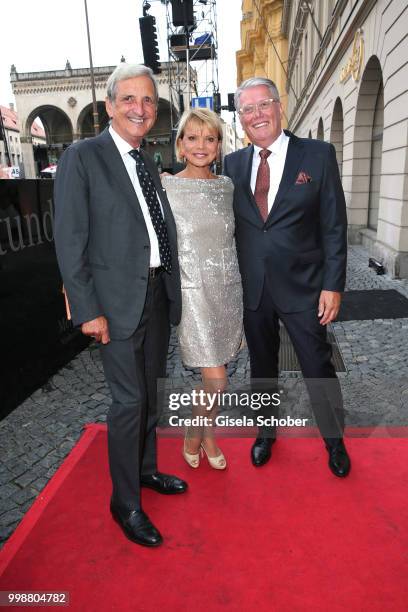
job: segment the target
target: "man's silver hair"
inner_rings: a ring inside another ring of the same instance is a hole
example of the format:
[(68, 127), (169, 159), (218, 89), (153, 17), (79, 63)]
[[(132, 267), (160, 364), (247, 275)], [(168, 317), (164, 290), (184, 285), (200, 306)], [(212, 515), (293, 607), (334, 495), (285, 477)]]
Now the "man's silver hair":
[(107, 82), (107, 96), (111, 104), (115, 102), (117, 91), (117, 83), (120, 81), (141, 76), (146, 76), (150, 78), (154, 87), (156, 102), (159, 98), (157, 85), (153, 75), (153, 71), (148, 67), (138, 64), (129, 64), (122, 62), (117, 67), (110, 76)]
[(279, 92), (275, 84), (272, 80), (262, 77), (251, 77), (243, 82), (237, 89), (234, 95), (234, 102), (236, 110), (239, 111), (239, 99), (242, 92), (246, 89), (261, 85), (268, 87), (271, 93), (271, 96), (275, 99), (280, 100)]

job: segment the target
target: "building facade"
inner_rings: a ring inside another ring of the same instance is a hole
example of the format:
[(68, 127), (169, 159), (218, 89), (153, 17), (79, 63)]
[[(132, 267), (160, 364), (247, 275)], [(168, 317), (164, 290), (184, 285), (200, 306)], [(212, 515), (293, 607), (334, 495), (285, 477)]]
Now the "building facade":
[[(8, 108), (0, 105), (0, 109), (4, 131), (4, 136), (7, 142), (8, 153), (10, 158), (10, 162), (13, 167), (18, 167), (23, 174), (24, 169), (21, 148), (19, 124), (17, 114), (14, 109), (14, 105), (10, 104)], [(36, 121), (31, 126), (31, 136), (33, 144), (38, 146), (45, 145), (46, 141), (44, 130)], [(7, 167), (8, 162), (5, 143), (2, 137), (0, 140), (0, 168)]]
[[(35, 156), (35, 148), (33, 144), (32, 126), (37, 116), (44, 126), (47, 145), (47, 160), (42, 164), (56, 163), (66, 146), (79, 139), (90, 137), (94, 135), (90, 70), (86, 68), (73, 69), (68, 61), (64, 70), (18, 73), (16, 67), (12, 65), (10, 78), (18, 112), (21, 146), (21, 154), (24, 164), (26, 178), (35, 178), (38, 174), (38, 160)], [(146, 138), (146, 148), (153, 157), (159, 159), (163, 169), (171, 169), (173, 156), (172, 135), (173, 118), (177, 115), (179, 100), (173, 98), (169, 84), (176, 70), (174, 62), (170, 64), (162, 62), (162, 73), (156, 76), (159, 94), (158, 119)], [(98, 109), (100, 130), (105, 128), (109, 121), (105, 108), (106, 82), (116, 66), (94, 67), (96, 100)], [(193, 80), (196, 75), (192, 69), (189, 76)], [(185, 81), (187, 77), (183, 74), (177, 78)]]
[(231, 125), (222, 120), (222, 130), (223, 132), (222, 149), (221, 155), (223, 159), (227, 155), (243, 147), (242, 141), (238, 135), (236, 131), (236, 126), (233, 124)]
[(350, 243), (364, 243), (373, 255), (383, 263), (388, 274), (398, 278), (408, 278), (408, 93), (406, 84), (408, 80), (408, 3), (404, 0), (350, 0), (298, 1), (284, 0), (281, 31), (288, 41), (288, 59), (286, 89), (288, 97), (288, 128), (299, 136), (317, 138), (330, 142), (335, 146), (347, 204)]
[(284, 112), (284, 127), (287, 122), (286, 114), (287, 104), (286, 79), (285, 71), (287, 64), (287, 39), (282, 30), (281, 26), (282, 22), (283, 0), (242, 0), (241, 49), (236, 53), (237, 69), (237, 84), (253, 76), (266, 77), (274, 81), (280, 93)]

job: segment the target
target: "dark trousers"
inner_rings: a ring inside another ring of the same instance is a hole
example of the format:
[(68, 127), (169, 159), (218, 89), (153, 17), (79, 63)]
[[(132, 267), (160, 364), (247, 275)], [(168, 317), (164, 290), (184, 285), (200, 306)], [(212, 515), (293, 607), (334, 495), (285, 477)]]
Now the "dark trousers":
[[(336, 440), (343, 437), (344, 425), (344, 414), (341, 390), (331, 359), (332, 353), (331, 345), (327, 340), (327, 328), (320, 324), (317, 314), (318, 307), (301, 312), (283, 313), (276, 306), (265, 282), (261, 303), (256, 311), (244, 309), (244, 328), (250, 356), (251, 374), (255, 387), (263, 390), (276, 391), (279, 368), (278, 358), (280, 342), (279, 331), (279, 319), (284, 324), (292, 342), (305, 380), (316, 422), (323, 437), (330, 444), (335, 444)], [(260, 435), (276, 436), (275, 427)], [(269, 411), (269, 415), (277, 416), (277, 409)], [(256, 379), (262, 379), (257, 385)]]
[(100, 348), (105, 375), (112, 395), (112, 404), (107, 416), (109, 461), (113, 490), (112, 498), (117, 506), (125, 513), (135, 509), (140, 509), (140, 476), (154, 473), (157, 469), (156, 446), (157, 402), (157, 379), (165, 376), (170, 327), (168, 315), (168, 303), (163, 280), (161, 276), (149, 280), (143, 314), (138, 327), (130, 338), (123, 340), (113, 340)]

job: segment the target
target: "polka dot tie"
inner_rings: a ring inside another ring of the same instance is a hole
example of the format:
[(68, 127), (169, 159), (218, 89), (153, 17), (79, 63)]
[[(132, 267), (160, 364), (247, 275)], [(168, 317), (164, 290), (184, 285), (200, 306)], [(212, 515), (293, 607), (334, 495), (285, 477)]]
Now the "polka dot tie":
[(167, 272), (171, 273), (171, 250), (167, 231), (167, 227), (163, 217), (155, 186), (149, 172), (139, 151), (135, 149), (129, 152), (131, 156), (135, 159), (136, 165), (136, 169), (140, 184), (150, 215), (152, 223), (158, 239), (159, 249), (161, 264)]
[(261, 149), (259, 152), (261, 159), (258, 169), (254, 194), (254, 197), (263, 220), (265, 222), (268, 216), (268, 195), (270, 184), (270, 171), (267, 159), (272, 152), (266, 149)]

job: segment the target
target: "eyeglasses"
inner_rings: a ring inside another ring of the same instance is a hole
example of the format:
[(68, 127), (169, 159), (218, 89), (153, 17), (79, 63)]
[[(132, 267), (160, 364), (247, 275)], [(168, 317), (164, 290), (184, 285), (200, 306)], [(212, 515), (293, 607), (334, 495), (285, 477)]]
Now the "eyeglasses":
[(248, 116), (254, 113), (256, 109), (259, 111), (267, 111), (271, 109), (274, 103), (279, 103), (281, 100), (271, 98), (260, 101), (259, 103), (251, 104), (247, 104), (240, 108), (238, 112), (240, 116)]

